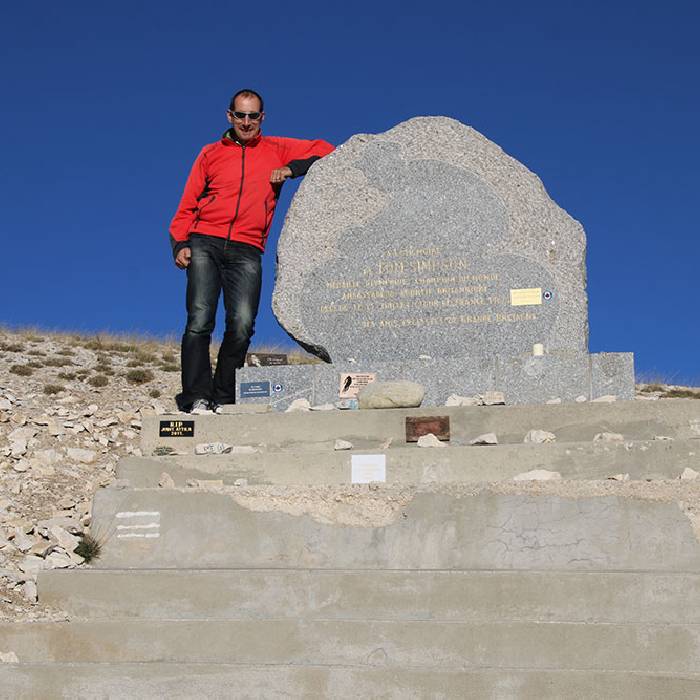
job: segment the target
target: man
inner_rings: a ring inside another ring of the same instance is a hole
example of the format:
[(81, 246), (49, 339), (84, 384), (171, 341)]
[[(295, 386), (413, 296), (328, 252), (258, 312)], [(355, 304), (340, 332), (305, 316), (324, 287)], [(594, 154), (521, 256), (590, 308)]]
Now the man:
[[(230, 101), (227, 117), (231, 126), (219, 141), (205, 146), (195, 161), (170, 228), (175, 265), (187, 271), (187, 322), (181, 345), (182, 391), (176, 398), (179, 408), (196, 414), (217, 412), (220, 405), (235, 402), (235, 370), (242, 366), (254, 329), (261, 288), (261, 261), (279, 194), (285, 179), (303, 176), (314, 161), (330, 153), (335, 148), (326, 142), (262, 136), (261, 125), (265, 116), (262, 96), (253, 90), (245, 89), (236, 93)], [(213, 379), (209, 351), (219, 297), (222, 289), (226, 314), (226, 325)]]

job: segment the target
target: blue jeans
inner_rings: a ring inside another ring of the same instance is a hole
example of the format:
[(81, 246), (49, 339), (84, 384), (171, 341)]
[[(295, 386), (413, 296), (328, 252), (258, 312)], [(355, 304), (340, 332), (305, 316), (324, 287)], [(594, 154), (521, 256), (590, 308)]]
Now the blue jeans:
[[(182, 392), (176, 398), (179, 407), (186, 410), (196, 399), (206, 399), (222, 404), (235, 402), (235, 382), (236, 368), (242, 367), (252, 335), (259, 304), (262, 274), (261, 251), (253, 246), (206, 235), (192, 234), (189, 239), (192, 253), (190, 265), (187, 269), (187, 323), (181, 346)], [(226, 324), (222, 343), (219, 350), (215, 374), (212, 379), (209, 349), (220, 294), (223, 289)]]

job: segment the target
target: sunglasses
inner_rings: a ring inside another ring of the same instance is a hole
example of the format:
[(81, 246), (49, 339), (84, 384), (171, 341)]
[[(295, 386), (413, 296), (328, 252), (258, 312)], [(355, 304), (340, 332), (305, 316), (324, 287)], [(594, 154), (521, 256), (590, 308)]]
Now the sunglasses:
[(252, 121), (257, 121), (261, 118), (262, 114), (261, 112), (248, 112), (230, 111), (229, 109), (229, 113), (238, 121), (243, 121), (247, 117)]

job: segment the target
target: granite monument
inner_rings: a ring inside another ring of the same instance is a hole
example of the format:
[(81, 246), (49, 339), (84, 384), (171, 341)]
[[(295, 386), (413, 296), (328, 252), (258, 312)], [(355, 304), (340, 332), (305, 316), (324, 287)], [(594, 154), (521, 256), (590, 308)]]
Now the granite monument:
[[(339, 398), (338, 375), (350, 372), (370, 372), (382, 379), (409, 379), (426, 384), (426, 403), (443, 403), (449, 394), (501, 390), (512, 403), (594, 397), (601, 392), (632, 398), (634, 380), (631, 354), (589, 355), (585, 257), (586, 241), (582, 226), (551, 199), (538, 177), (474, 129), (446, 117), (418, 117), (402, 123), (382, 135), (357, 135), (313, 166), (291, 204), (278, 247), (278, 262), (273, 308), (280, 323), (297, 343), (328, 364), (305, 368), (272, 369), (269, 401), (280, 407), (301, 396), (321, 402)], [(241, 381), (258, 381), (261, 372), (243, 369)]]

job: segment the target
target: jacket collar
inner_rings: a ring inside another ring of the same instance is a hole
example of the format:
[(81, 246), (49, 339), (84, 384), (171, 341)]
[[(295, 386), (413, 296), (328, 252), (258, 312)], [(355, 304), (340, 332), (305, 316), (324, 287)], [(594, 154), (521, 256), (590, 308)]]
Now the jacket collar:
[[(235, 138), (235, 133), (232, 128), (228, 128), (222, 136), (221, 141), (223, 145), (228, 146), (237, 146), (241, 147), (243, 145)], [(262, 137), (262, 132), (259, 132), (257, 136), (246, 144), (246, 147), (250, 147), (255, 146), (259, 143)]]

